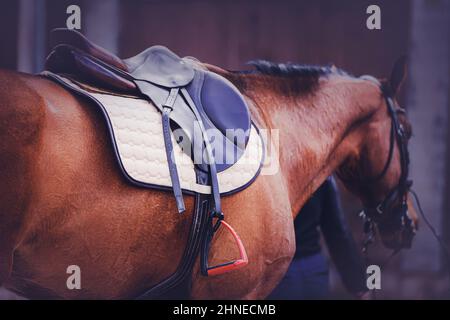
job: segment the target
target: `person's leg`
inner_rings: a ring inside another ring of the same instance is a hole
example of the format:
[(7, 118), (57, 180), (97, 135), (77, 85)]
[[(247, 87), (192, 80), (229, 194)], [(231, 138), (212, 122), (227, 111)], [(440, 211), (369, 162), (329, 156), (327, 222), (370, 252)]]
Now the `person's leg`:
[(293, 260), (284, 278), (274, 290), (267, 299), (282, 300), (294, 300), (317, 299), (327, 299), (329, 292), (329, 279), (328, 264), (324, 256), (321, 253), (311, 256)]
[(300, 259), (296, 259), (294, 258), (290, 265), (288, 270), (285, 276), (275, 289), (272, 292), (267, 299), (276, 300), (303, 300), (302, 286), (303, 287), (300, 269)]
[(328, 298), (329, 294), (329, 274), (328, 263), (325, 257), (320, 253), (318, 254), (303, 258), (300, 261), (299, 267), (301, 282), (303, 287), (302, 292), (303, 299), (324, 299)]

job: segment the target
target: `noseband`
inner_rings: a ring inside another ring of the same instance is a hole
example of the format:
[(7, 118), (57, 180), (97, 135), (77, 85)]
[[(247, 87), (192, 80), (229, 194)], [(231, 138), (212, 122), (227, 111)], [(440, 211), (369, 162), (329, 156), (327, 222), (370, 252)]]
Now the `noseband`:
[(366, 183), (371, 184), (380, 180), (387, 174), (393, 158), (395, 145), (396, 141), (399, 148), (400, 162), (401, 171), (399, 181), (395, 188), (393, 188), (383, 200), (373, 207), (365, 207), (361, 214), (364, 221), (364, 230), (367, 236), (364, 246), (364, 250), (367, 250), (367, 245), (373, 241), (374, 223), (379, 223), (385, 220), (384, 213), (395, 205), (397, 201), (401, 201), (399, 209), (394, 211), (395, 219), (391, 220), (393, 224), (401, 229), (409, 228), (412, 222), (408, 214), (407, 196), (413, 181), (408, 179), (409, 171), (409, 154), (407, 146), (407, 142), (408, 138), (405, 133), (405, 128), (400, 122), (398, 116), (399, 111), (405, 113), (404, 109), (396, 109), (389, 88), (382, 84), (381, 90), (386, 103), (389, 115), (391, 119), (390, 142), (388, 157), (386, 162), (381, 172), (377, 175), (367, 179)]

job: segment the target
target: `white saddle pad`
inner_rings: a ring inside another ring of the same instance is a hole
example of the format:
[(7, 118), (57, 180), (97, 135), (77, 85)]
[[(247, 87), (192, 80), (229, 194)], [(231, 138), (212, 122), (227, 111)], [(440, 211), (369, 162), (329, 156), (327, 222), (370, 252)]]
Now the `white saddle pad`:
[[(67, 86), (84, 95), (89, 97), (100, 106), (107, 117), (114, 145), (118, 159), (123, 171), (131, 181), (141, 185), (170, 188), (172, 184), (167, 163), (162, 128), (161, 114), (151, 102), (133, 97), (119, 96), (103, 93), (88, 91), (66, 78), (52, 74), (52, 78), (56, 78)], [(241, 158), (233, 165), (224, 171), (218, 173), (219, 189), (221, 194), (228, 194), (246, 187), (258, 176), (264, 159), (264, 145), (263, 141), (254, 125), (252, 126), (247, 147)], [(173, 148), (182, 190), (207, 194), (211, 194), (211, 187), (196, 183), (196, 176), (192, 159), (182, 151), (172, 134)]]

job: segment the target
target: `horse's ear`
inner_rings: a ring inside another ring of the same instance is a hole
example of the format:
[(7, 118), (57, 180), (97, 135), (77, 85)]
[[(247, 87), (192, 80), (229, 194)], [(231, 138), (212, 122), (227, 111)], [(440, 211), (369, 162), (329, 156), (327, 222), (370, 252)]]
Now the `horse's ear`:
[(407, 71), (407, 57), (408, 56), (404, 55), (398, 59), (394, 65), (390, 78), (389, 83), (392, 95), (395, 96), (404, 81), (406, 77)]

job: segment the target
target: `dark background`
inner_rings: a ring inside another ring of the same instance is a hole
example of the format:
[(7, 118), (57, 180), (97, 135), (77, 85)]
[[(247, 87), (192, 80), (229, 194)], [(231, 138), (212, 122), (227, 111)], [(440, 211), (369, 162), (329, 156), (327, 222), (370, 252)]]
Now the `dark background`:
[[(370, 31), (365, 27), (367, 18), (366, 9), (374, 1), (356, 0), (343, 0), (339, 1), (325, 0), (312, 1), (284, 0), (229, 0), (225, 1), (203, 0), (169, 0), (125, 1), (103, 0), (84, 1), (50, 0), (44, 1), (28, 0), (41, 3), (35, 11), (42, 11), (39, 18), (46, 20), (39, 28), (43, 29), (42, 38), (47, 46), (48, 31), (56, 27), (64, 27), (67, 18), (66, 9), (71, 3), (81, 6), (82, 22), (82, 31), (89, 34), (96, 32), (88, 29), (98, 24), (115, 24), (114, 31), (105, 27), (102, 36), (112, 32), (118, 43), (115, 50), (123, 57), (131, 56), (153, 44), (165, 45), (182, 56), (191, 55), (207, 62), (231, 69), (243, 69), (247, 61), (257, 58), (279, 61), (287, 61), (316, 64), (333, 63), (355, 74), (366, 73), (381, 77), (388, 74), (393, 63), (400, 54), (408, 52), (411, 0), (377, 1), (382, 10), (382, 30)], [(18, 19), (21, 1), (3, 1), (0, 17), (2, 44), (10, 44), (1, 51), (1, 67), (16, 68), (17, 41), (19, 30)], [(109, 16), (108, 3), (114, 3), (117, 8), (114, 17)], [(33, 24), (28, 18), (26, 24)]]
[[(48, 33), (53, 28), (66, 26), (66, 8), (73, 3), (81, 7), (82, 32), (91, 39), (122, 57), (128, 57), (154, 44), (163, 44), (182, 56), (194, 56), (201, 60), (230, 69), (247, 69), (246, 61), (257, 59), (266, 59), (283, 62), (288, 61), (309, 64), (334, 64), (354, 75), (369, 74), (379, 77), (387, 77), (395, 60), (405, 52), (410, 58), (409, 77), (399, 102), (407, 107), (414, 130), (414, 137), (411, 142), (412, 176), (429, 218), (448, 243), (450, 222), (448, 215), (450, 194), (449, 111), (449, 0), (400, 0), (392, 1), (340, 0), (298, 1), (290, 0), (153, 0), (145, 1), (93, 0), (89, 1), (43, 0), (1, 1), (0, 14), (0, 68), (36, 73), (42, 70), (45, 57), (48, 52)], [(396, 256), (382, 271), (382, 289), (377, 295), (381, 298), (447, 298), (449, 287), (444, 261), (436, 242), (423, 223), (411, 251)], [(342, 189), (347, 216), (358, 242), (362, 237), (361, 225), (357, 217), (359, 203)], [(381, 30), (367, 30), (366, 25), (366, 7), (376, 3), (381, 9)], [(382, 264), (389, 252), (376, 243), (370, 254), (372, 263)], [(349, 298), (334, 270), (332, 276), (333, 297)]]

